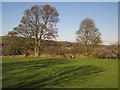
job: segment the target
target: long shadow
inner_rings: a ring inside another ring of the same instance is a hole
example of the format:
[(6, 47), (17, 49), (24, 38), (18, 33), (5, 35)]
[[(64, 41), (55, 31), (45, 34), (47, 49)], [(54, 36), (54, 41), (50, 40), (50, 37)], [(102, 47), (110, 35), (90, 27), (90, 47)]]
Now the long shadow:
[[(64, 64), (68, 61), (61, 59), (53, 59), (55, 58), (51, 59), (39, 60), (31, 61), (17, 62), (12, 62), (4, 64), (3, 63), (2, 69), (3, 73), (2, 71), (2, 75), (5, 77), (2, 79), (3, 83), (3, 87), (6, 81), (9, 81), (13, 78), (8, 79), (10, 76), (10, 74), (12, 78), (12, 74), (13, 75), (17, 77), (16, 75), (23, 73), (24, 74), (26, 72), (32, 72), (32, 70), (36, 70), (44, 68), (55, 65), (60, 64), (58, 65), (63, 64)], [(30, 77), (32, 78), (34, 76), (29, 76), (27, 79)], [(21, 85), (20, 83), (18, 86)], [(18, 78), (20, 78), (19, 75)], [(37, 75), (39, 75), (38, 73)], [(24, 70), (21, 70), (22, 69)]]
[(3, 73), (2, 72), (3, 76), (5, 72), (6, 73), (8, 71), (10, 71), (16, 69), (21, 69), (21, 67), (22, 65), (22, 68), (26, 68), (26, 70), (28, 70), (35, 69), (33, 70), (38, 69), (42, 68), (40, 69), (45, 68), (50, 66), (59, 65), (57, 64), (61, 65), (59, 64), (64, 64), (68, 61), (67, 60), (59, 59), (55, 59), (54, 58), (50, 59), (40, 60), (31, 61), (17, 62), (13, 62), (7, 63), (2, 65), (2, 69)]
[(67, 60), (57, 59), (50, 59), (46, 60), (42, 60), (38, 62), (36, 61), (31, 63), (34, 63), (34, 66), (31, 66), (31, 68), (41, 68), (39, 67), (43, 68), (41, 67), (47, 67), (57, 65), (64, 64), (68, 61)]
[[(83, 65), (81, 66), (68, 66), (59, 68), (59, 70), (57, 69), (55, 69), (54, 73), (49, 73), (47, 76), (43, 77), (38, 77), (41, 76), (47, 73), (47, 71), (44, 73), (40, 72), (35, 74), (35, 76), (31, 76), (26, 79), (25, 77), (26, 81), (28, 79), (34, 78), (32, 77), (37, 77), (36, 79), (32, 81), (32, 80), (26, 83), (23, 82), (25, 81), (22, 81), (14, 85), (8, 87), (15, 87), (20, 88), (29, 87), (33, 87), (40, 88), (52, 86), (58, 86), (70, 84), (72, 82), (84, 82), (88, 80), (93, 78), (93, 76), (95, 77), (105, 71), (104, 70), (102, 67), (91, 65)], [(55, 59), (48, 59), (44, 60), (29, 61), (23, 62), (18, 62), (9, 64), (5, 64), (5, 67), (3, 64), (3, 68), (6, 70), (3, 72), (3, 76), (5, 73), (6, 72), (10, 70), (14, 70), (14, 66), (16, 70), (17, 69), (21, 69), (21, 67), (22, 65), (24, 69), (25, 67), (25, 71), (21, 71), (18, 73), (17, 74), (30, 70), (30, 71), (39, 69), (44, 68), (49, 68), (51, 66), (57, 65), (64, 64), (68, 62), (67, 60), (57, 59), (53, 60)], [(4, 84), (4, 81), (3, 82)]]
[(41, 67), (47, 67), (51, 65), (62, 64), (66, 63), (67, 61), (68, 60), (58, 59), (52, 58), (52, 59), (38, 60), (31, 61), (17, 62), (12, 62), (4, 64), (3, 63), (3, 68), (6, 67), (10, 67), (17, 66), (18, 67), (22, 65), (23, 67), (23, 65), (26, 66), (33, 65), (35, 66), (30, 66), (33, 67), (38, 67), (36, 66), (34, 65), (40, 65), (38, 66)]
[(56, 72), (58, 73), (54, 75), (54, 74), (50, 76), (43, 78), (42, 77), (39, 79), (35, 81), (31, 82), (30, 82), (26, 85), (21, 85), (20, 87), (32, 86), (36, 86), (37, 88), (40, 87), (38, 88), (48, 87), (52, 85), (53, 86), (54, 84), (54, 86), (58, 85), (57, 86), (69, 84), (73, 81), (71, 80), (75, 80), (75, 78), (77, 82), (86, 82), (84, 81), (88, 80), (94, 76), (96, 76), (100, 74), (102, 72), (104, 72), (104, 69), (100, 67), (91, 65), (85, 65), (81, 66), (77, 68), (75, 68), (68, 70), (67, 69), (62, 72)]

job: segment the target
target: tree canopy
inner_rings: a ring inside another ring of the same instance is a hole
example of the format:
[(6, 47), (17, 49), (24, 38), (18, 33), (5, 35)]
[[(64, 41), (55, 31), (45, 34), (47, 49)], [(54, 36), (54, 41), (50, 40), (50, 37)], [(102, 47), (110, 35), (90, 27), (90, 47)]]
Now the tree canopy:
[(77, 36), (76, 39), (78, 42), (87, 46), (88, 45), (100, 45), (98, 44), (102, 43), (101, 37), (101, 33), (100, 33), (98, 28), (96, 27), (95, 23), (92, 19), (88, 18), (87, 18), (83, 20), (80, 25), (79, 30), (76, 31)]

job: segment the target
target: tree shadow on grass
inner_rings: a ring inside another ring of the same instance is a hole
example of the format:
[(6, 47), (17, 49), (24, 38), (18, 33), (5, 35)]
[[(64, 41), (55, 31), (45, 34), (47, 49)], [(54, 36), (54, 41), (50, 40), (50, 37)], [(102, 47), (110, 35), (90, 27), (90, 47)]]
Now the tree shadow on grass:
[[(93, 78), (94, 75), (94, 77), (96, 76), (105, 71), (104, 70), (104, 69), (100, 67), (91, 65), (82, 65), (84, 66), (74, 67), (74, 66), (70, 68), (71, 67), (67, 67), (63, 69), (58, 72), (55, 73), (57, 74), (53, 74), (53, 75), (42, 78), (42, 76), (39, 80), (39, 77), (36, 81), (30, 82), (29, 82), (26, 84), (19, 87), (30, 87), (28, 86), (32, 87), (41, 88), (51, 87), (58, 86), (62, 86), (69, 85), (71, 83), (85, 82), (86, 81)], [(68, 69), (69, 68), (71, 69)]]
[(46, 60), (42, 60), (38, 62), (38, 61), (31, 62), (35, 64), (30, 65), (29, 69), (30, 68), (34, 68), (35, 69), (44, 67), (42, 68), (45, 68), (51, 66), (63, 64), (67, 63), (67, 60), (59, 59), (50, 59)]
[(12, 62), (4, 64), (2, 66), (3, 76), (4, 74), (5, 73), (12, 70), (17, 69), (21, 69), (21, 67), (26, 69), (27, 70), (35, 69), (33, 70), (37, 69), (44, 68), (51, 66), (57, 65), (64, 64), (68, 62), (69, 61), (61, 59), (57, 59), (51, 58), (53, 59), (38, 60), (31, 61), (17, 62)]
[[(68, 60), (58, 59), (48, 59), (44, 60), (40, 60), (24, 62), (17, 62), (13, 64), (3, 66), (4, 69), (5, 67), (5, 72), (4, 70), (3, 75), (7, 75), (7, 74), (6, 72), (10, 70), (10, 71), (16, 69), (17, 72), (13, 71), (12, 73), (7, 73), (10, 75), (12, 76), (13, 75), (16, 77), (14, 78), (9, 79), (13, 81), (13, 82), (17, 81), (19, 81), (12, 85), (8, 85), (7, 87), (14, 88), (14, 87), (21, 88), (27, 87), (28, 88), (44, 88), (48, 87), (65, 86), (74, 83), (79, 83), (86, 82), (88, 80), (92, 79), (93, 77), (97, 77), (97, 75), (100, 75), (105, 70), (101, 67), (92, 65), (85, 65), (79, 66), (81, 65), (75, 66), (65, 66), (66, 62), (67, 64)], [(34, 71), (37, 70), (42, 70), (43, 68), (46, 70), (40, 71)], [(23, 68), (25, 69), (21, 70), (18, 73), (18, 69), (22, 69)], [(3, 88), (5, 83), (3, 79)], [(20, 76), (18, 75), (22, 73), (24, 74)], [(60, 67), (61, 64), (64, 64), (64, 66), (62, 66)], [(59, 65), (59, 67), (56, 67), (55, 65)], [(23, 75), (25, 74), (26, 76)], [(53, 67), (54, 65), (55, 67)], [(29, 74), (30, 72), (30, 76)], [(7, 79), (6, 80), (7, 82)]]
[[(69, 62), (65, 59), (58, 59), (52, 58), (52, 59), (38, 60), (31, 61), (17, 62), (12, 62), (4, 64), (3, 63), (3, 68), (11, 67), (13, 67), (11, 69), (14, 69), (13, 66), (16, 67), (20, 68), (18, 67), (22, 66), (26, 66), (30, 68), (30, 67), (33, 68), (47, 67), (52, 66), (50, 65), (54, 66), (52, 65), (62, 64), (66, 64), (64, 63)], [(9, 69), (10, 69), (10, 68), (9, 68)]]

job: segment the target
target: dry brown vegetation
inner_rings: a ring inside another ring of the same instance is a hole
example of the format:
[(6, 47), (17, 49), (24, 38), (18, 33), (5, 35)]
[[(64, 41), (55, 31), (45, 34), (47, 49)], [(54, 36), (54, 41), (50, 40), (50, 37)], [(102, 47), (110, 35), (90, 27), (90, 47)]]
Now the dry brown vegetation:
[[(52, 57), (56, 57), (57, 59), (57, 57), (68, 58), (80, 58), (91, 57), (107, 59), (117, 59), (118, 57), (118, 46), (116, 45), (100, 45), (96, 47), (94, 46), (89, 46), (86, 51), (85, 48), (85, 46), (78, 43), (75, 43), (63, 41), (56, 41), (44, 40), (46, 41), (42, 41), (41, 46), (41, 56), (44, 55)], [(12, 55), (12, 56), (16, 55), (20, 55), (24, 56), (26, 52), (27, 51), (23, 48), (25, 47), (23, 41), (24, 40), (26, 40), (22, 37), (12, 37), (12, 38), (8, 36), (3, 36), (3, 42), (0, 44), (3, 45), (3, 49), (2, 52), (3, 56), (8, 56)], [(32, 42), (28, 48), (27, 52), (28, 56), (34, 56), (34, 43), (33, 44)], [(18, 40), (15, 40), (16, 39)]]

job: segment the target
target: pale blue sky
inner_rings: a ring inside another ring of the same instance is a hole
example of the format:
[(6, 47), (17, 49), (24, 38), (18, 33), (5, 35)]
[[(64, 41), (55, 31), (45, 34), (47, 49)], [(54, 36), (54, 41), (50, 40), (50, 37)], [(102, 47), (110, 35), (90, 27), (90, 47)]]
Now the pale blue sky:
[(2, 2), (0, 2), (0, 35), (2, 35)]
[(119, 2), (119, 0), (0, 0), (3, 2)]
[(49, 4), (55, 7), (57, 7), (56, 8), (60, 14), (59, 18), (60, 20), (61, 21), (57, 24), (59, 37), (58, 36), (57, 40), (68, 41), (75, 41), (76, 34), (75, 36), (76, 29), (77, 31), (82, 20), (88, 17), (93, 19), (95, 21), (96, 25), (100, 30), (100, 31), (102, 34), (102, 39), (104, 42), (105, 43), (109, 44), (117, 41), (118, 39), (118, 3), (116, 2), (109, 2), (97, 3), (99, 2), (94, 3), (90, 2), (91, 3), (85, 2), (87, 3), (77, 2), (71, 2), (73, 3), (67, 2), (48, 2), (50, 3), (44, 2), (46, 3), (38, 2), (35, 3), (31, 2), (32, 3), (28, 2), (19, 2), (13, 3), (7, 2), (3, 2), (2, 5), (2, 35), (5, 35), (9, 32), (7, 31), (11, 31), (13, 28), (14, 27), (18, 25), (23, 15), (24, 10), (31, 7), (32, 6), (37, 4), (42, 5)]

